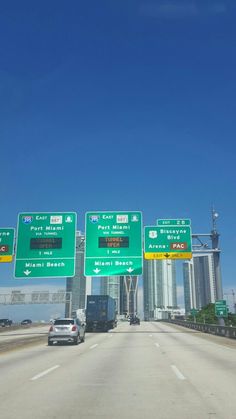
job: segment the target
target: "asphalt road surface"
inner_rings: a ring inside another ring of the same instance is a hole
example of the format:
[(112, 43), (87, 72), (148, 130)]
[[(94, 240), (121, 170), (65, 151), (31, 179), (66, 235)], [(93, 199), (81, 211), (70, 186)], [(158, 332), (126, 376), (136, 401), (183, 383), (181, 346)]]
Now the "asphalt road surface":
[(86, 342), (77, 346), (69, 345), (59, 345), (47, 346), (47, 335), (41, 336), (41, 342), (32, 342), (26, 346), (17, 347), (13, 345), (13, 350), (0, 353), (0, 410), (2, 419), (73, 419), (91, 419), (95, 418), (116, 419), (236, 419), (236, 341), (204, 334), (177, 326), (161, 323), (141, 322), (141, 326), (135, 325), (131, 326), (125, 322), (119, 324), (117, 328), (108, 333), (86, 333)]
[(21, 347), (25, 347), (33, 343), (40, 342), (45, 342), (45, 336), (47, 336), (50, 325), (36, 325), (38, 326), (31, 325), (26, 326), (22, 326), (6, 328), (2, 328), (0, 331), (0, 354), (7, 351), (19, 349)]

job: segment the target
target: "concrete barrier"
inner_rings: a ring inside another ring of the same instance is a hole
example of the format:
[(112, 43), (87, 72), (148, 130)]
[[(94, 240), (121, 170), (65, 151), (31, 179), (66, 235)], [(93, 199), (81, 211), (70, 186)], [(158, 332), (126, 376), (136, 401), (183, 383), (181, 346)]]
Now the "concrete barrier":
[(207, 333), (225, 337), (233, 339), (236, 339), (236, 327), (207, 324), (198, 323), (190, 322), (182, 320), (166, 320), (166, 322), (179, 325), (185, 327)]

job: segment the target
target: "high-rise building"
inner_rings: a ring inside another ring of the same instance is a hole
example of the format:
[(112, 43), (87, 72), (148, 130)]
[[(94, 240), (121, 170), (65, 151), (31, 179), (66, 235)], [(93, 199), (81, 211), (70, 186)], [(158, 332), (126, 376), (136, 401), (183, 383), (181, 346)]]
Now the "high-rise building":
[(157, 309), (166, 311), (170, 311), (178, 306), (177, 305), (176, 272), (175, 261), (169, 260), (144, 260), (143, 288), (144, 294), (144, 318), (147, 320), (151, 319), (155, 319), (157, 315)]
[(166, 310), (171, 309), (175, 309), (177, 306), (177, 298), (176, 277), (176, 268), (175, 261), (171, 260), (163, 260), (162, 263), (162, 277), (163, 301), (164, 309)]
[(117, 314), (120, 315), (132, 315), (138, 313), (137, 301), (138, 285), (138, 276), (109, 276), (107, 277), (101, 277), (100, 293), (103, 295), (109, 295), (116, 300)]
[(120, 314), (120, 276), (110, 276), (106, 277), (101, 277), (100, 288), (100, 294), (103, 295), (108, 295), (113, 298), (114, 298), (116, 302), (117, 314)]
[(123, 315), (133, 315), (138, 314), (138, 306), (137, 302), (138, 290), (138, 277), (136, 276), (121, 276), (120, 279), (120, 314)]
[(185, 307), (186, 313), (189, 313), (192, 308), (200, 309), (210, 303), (214, 303), (217, 298), (217, 287), (214, 266), (214, 257), (213, 253), (202, 253), (198, 252), (197, 254), (193, 254), (192, 260), (188, 262), (184, 262), (183, 266), (184, 278), (184, 285)]
[(86, 309), (86, 301), (87, 295), (91, 295), (91, 285), (92, 281), (91, 277), (84, 277), (84, 243), (85, 237), (79, 230), (76, 234), (76, 256), (75, 277), (68, 277), (66, 281), (66, 291), (71, 293), (72, 299), (66, 303), (65, 312), (66, 317), (78, 309)]
[(205, 255), (199, 255), (193, 257), (194, 268), (194, 272), (196, 291), (196, 300), (197, 308), (201, 308), (205, 306), (211, 302), (215, 302), (216, 298), (216, 285), (215, 280), (214, 265), (213, 254)]
[(185, 261), (183, 264), (183, 274), (184, 290), (184, 294), (185, 310), (186, 314), (189, 314), (191, 309), (196, 307), (196, 292), (195, 281), (193, 265), (193, 260), (189, 261)]

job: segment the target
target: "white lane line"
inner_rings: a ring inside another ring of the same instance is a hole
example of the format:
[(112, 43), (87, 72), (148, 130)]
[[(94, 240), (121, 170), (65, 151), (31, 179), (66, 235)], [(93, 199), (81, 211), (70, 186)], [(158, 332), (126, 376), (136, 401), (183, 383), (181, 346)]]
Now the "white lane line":
[(91, 387), (103, 386), (106, 384), (94, 383), (78, 383), (78, 386), (84, 387), (88, 387), (86, 386)]
[(156, 347), (160, 347), (159, 343), (155, 342), (157, 343), (155, 343)]
[(97, 344), (95, 344), (93, 345), (88, 349), (93, 349), (99, 345)]
[(181, 380), (185, 380), (186, 378), (184, 376), (178, 369), (175, 365), (171, 365), (172, 370), (173, 370), (177, 377), (178, 378)]
[(150, 334), (149, 337), (152, 337), (154, 335)]
[(36, 380), (48, 374), (54, 370), (60, 367), (60, 365), (56, 365), (38, 374), (31, 378), (32, 382), (34, 380)]

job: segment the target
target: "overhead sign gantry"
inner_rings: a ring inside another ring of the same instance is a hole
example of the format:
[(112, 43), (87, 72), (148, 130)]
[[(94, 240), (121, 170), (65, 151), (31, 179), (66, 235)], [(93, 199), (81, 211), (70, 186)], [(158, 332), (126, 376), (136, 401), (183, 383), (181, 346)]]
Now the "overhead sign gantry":
[(17, 244), (15, 266), (15, 278), (64, 277), (72, 277), (75, 273), (75, 259), (77, 214), (73, 212), (61, 213), (63, 212), (55, 212), (53, 213), (20, 213), (18, 217), (17, 240)]
[(144, 255), (145, 259), (192, 259), (192, 248), (191, 231), (190, 220), (180, 220), (157, 220), (157, 226), (149, 226), (145, 227), (145, 236)]
[(137, 275), (142, 274), (142, 213), (138, 211), (127, 211), (113, 212), (108, 211), (104, 212), (87, 212), (85, 222), (86, 228), (85, 237), (85, 276), (104, 276)]

